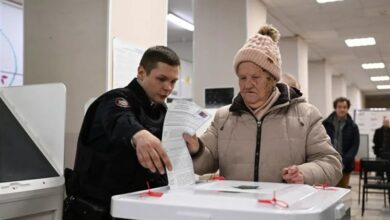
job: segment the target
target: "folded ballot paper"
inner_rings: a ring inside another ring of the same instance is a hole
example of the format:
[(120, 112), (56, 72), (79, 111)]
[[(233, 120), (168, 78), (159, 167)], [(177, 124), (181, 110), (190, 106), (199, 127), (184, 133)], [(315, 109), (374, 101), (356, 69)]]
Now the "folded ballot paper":
[(174, 100), (169, 106), (164, 123), (162, 139), (162, 144), (173, 165), (173, 171), (167, 171), (168, 176), (169, 186), (172, 188), (189, 185), (195, 183), (195, 177), (192, 159), (190, 155), (182, 134), (187, 133), (191, 135), (195, 134), (196, 130), (200, 128), (206, 122), (211, 119), (211, 115), (193, 102), (185, 100)]

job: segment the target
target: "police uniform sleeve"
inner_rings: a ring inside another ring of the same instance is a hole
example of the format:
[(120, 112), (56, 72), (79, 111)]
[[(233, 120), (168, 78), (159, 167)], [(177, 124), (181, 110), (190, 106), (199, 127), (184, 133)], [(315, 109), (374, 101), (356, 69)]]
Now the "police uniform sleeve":
[(130, 145), (132, 136), (139, 131), (144, 129), (143, 125), (137, 120), (135, 109), (131, 106), (126, 98), (122, 95), (113, 94), (107, 97), (99, 106), (97, 112), (98, 117), (100, 117), (103, 126), (104, 132), (111, 143), (119, 142)]

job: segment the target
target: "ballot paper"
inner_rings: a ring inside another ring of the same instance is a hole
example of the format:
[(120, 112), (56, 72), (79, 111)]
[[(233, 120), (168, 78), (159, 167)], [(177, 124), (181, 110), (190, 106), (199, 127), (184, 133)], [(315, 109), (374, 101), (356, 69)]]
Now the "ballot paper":
[(192, 159), (183, 138), (183, 134), (187, 133), (191, 135), (195, 134), (196, 130), (200, 128), (206, 122), (211, 119), (211, 115), (193, 102), (185, 100), (174, 100), (169, 106), (164, 123), (162, 140), (162, 144), (172, 163), (173, 167), (173, 171), (167, 171), (168, 176), (169, 186), (173, 188), (188, 185), (195, 183), (195, 177)]

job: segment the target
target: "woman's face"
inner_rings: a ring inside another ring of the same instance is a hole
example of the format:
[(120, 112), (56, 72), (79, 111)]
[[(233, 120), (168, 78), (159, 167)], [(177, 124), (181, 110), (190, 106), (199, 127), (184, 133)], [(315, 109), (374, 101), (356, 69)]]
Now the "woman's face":
[(243, 98), (245, 102), (250, 108), (254, 109), (258, 108), (265, 103), (271, 94), (276, 84), (275, 79), (271, 75), (271, 74), (267, 72), (257, 65), (251, 62), (244, 62), (238, 65), (237, 75), (239, 79), (240, 94)]

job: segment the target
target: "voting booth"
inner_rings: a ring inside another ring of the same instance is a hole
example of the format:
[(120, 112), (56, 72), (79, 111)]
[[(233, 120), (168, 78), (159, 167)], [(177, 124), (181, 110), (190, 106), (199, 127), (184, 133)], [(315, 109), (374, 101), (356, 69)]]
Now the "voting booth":
[[(232, 181), (212, 181), (214, 182), (199, 183), (183, 187), (171, 189), (167, 186), (149, 190), (113, 196), (111, 206), (111, 215), (118, 218), (151, 220), (154, 219), (168, 219), (215, 220), (238, 219), (252, 220), (263, 219), (286, 220), (292, 219), (313, 220), (350, 219), (351, 196), (349, 189), (323, 186), (312, 186), (300, 184), (267, 183), (259, 182)], [(163, 195), (158, 195), (160, 191)]]
[(62, 210), (64, 190), (64, 179), (63, 175), (64, 163), (64, 142), (65, 126), (66, 90), (64, 84), (47, 84), (4, 88), (0, 88), (0, 219), (9, 219), (13, 218), (28, 219), (32, 216), (36, 219), (62, 219)]

